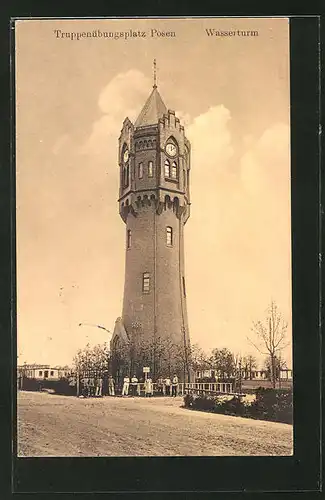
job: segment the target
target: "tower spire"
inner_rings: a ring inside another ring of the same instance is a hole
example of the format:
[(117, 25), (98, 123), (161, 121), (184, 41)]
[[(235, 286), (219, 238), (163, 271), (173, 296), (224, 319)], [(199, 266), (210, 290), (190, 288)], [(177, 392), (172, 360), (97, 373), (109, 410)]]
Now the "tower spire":
[(153, 83), (153, 88), (157, 88), (157, 80), (156, 63), (156, 59), (154, 59), (153, 62), (153, 79), (154, 85)]

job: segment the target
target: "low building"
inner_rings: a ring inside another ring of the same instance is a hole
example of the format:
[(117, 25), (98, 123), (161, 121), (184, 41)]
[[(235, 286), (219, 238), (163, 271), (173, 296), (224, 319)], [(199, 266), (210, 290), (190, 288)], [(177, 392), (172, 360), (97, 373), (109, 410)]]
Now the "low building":
[(51, 365), (35, 364), (25, 364), (17, 367), (17, 378), (25, 377), (30, 379), (41, 380), (46, 380), (44, 379), (53, 380), (58, 380), (62, 378), (67, 377), (69, 373), (68, 367), (58, 367), (60, 366), (51, 367)]
[[(269, 376), (267, 371), (262, 369), (263, 370), (257, 370), (255, 369), (249, 372), (242, 370), (241, 377), (243, 381), (248, 380), (257, 381), (268, 380)], [(207, 379), (218, 379), (218, 371), (215, 369), (206, 369), (200, 370), (195, 371), (195, 380), (199, 382), (200, 380)], [(280, 372), (280, 379), (286, 381), (292, 381), (292, 369), (282, 369)], [(233, 374), (231, 378), (235, 378), (235, 374)]]
[(256, 380), (264, 380), (268, 378), (266, 370), (252, 370), (251, 374), (244, 374), (243, 378), (245, 379)]
[(216, 370), (210, 369), (205, 369), (203, 370), (199, 370), (195, 371), (195, 379), (199, 381), (199, 380), (206, 379), (212, 379), (216, 377)]
[(293, 376), (292, 371), (292, 369), (281, 369), (280, 374), (280, 379), (283, 380), (292, 380)]

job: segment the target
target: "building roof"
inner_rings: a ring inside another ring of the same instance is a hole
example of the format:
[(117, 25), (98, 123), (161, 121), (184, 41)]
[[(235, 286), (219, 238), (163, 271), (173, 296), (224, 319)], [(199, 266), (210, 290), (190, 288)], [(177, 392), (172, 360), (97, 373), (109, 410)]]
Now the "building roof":
[(31, 364), (29, 364), (25, 363), (25, 364), (16, 366), (19, 369), (50, 369), (50, 365), (40, 364), (35, 363)]
[(168, 112), (167, 108), (162, 99), (157, 89), (155, 84), (151, 93), (137, 119), (135, 123), (135, 127), (140, 127), (152, 125), (157, 124), (159, 119)]

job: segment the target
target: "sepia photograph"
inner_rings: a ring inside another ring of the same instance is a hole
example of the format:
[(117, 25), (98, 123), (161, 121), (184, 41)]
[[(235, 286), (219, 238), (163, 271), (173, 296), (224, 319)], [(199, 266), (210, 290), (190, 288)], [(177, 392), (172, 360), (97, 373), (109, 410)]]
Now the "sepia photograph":
[(291, 205), (289, 18), (220, 18), (103, 18), (21, 19), (14, 21), (15, 49), (17, 360), (17, 457), (238, 456), (291, 456), (293, 452), (293, 411)]

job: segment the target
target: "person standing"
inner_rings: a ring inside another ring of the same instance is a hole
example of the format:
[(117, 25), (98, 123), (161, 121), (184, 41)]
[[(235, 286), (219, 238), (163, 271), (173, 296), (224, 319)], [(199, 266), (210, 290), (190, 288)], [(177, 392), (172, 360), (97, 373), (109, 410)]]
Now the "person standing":
[(138, 377), (137, 379), (135, 373), (131, 379), (131, 386), (132, 396), (135, 397), (137, 393)]
[(90, 397), (90, 380), (88, 377), (84, 379), (84, 396), (86, 397)]
[(150, 376), (148, 376), (145, 381), (145, 397), (151, 397), (153, 392), (153, 385), (152, 380)]
[(108, 382), (108, 387), (109, 395), (111, 396), (115, 396), (115, 382), (112, 376), (110, 374)]
[(96, 391), (96, 396), (98, 397), (102, 397), (103, 381), (103, 380), (100, 376), (97, 380)]
[(129, 376), (125, 376), (123, 381), (122, 396), (127, 396), (129, 392), (129, 388), (130, 380)]
[(158, 392), (162, 395), (164, 394), (164, 389), (163, 378), (161, 377), (159, 377), (157, 381), (157, 388)]
[(170, 377), (167, 377), (165, 380), (165, 392), (166, 396), (170, 396), (171, 395), (170, 390), (171, 385), (171, 381)]
[(176, 374), (174, 374), (172, 381), (172, 396), (175, 397), (177, 396), (178, 388), (178, 378)]
[(95, 395), (95, 381), (94, 377), (91, 377), (89, 380), (90, 397), (94, 397)]
[(94, 380), (94, 396), (98, 397), (99, 393), (99, 378), (97, 375), (96, 378)]

